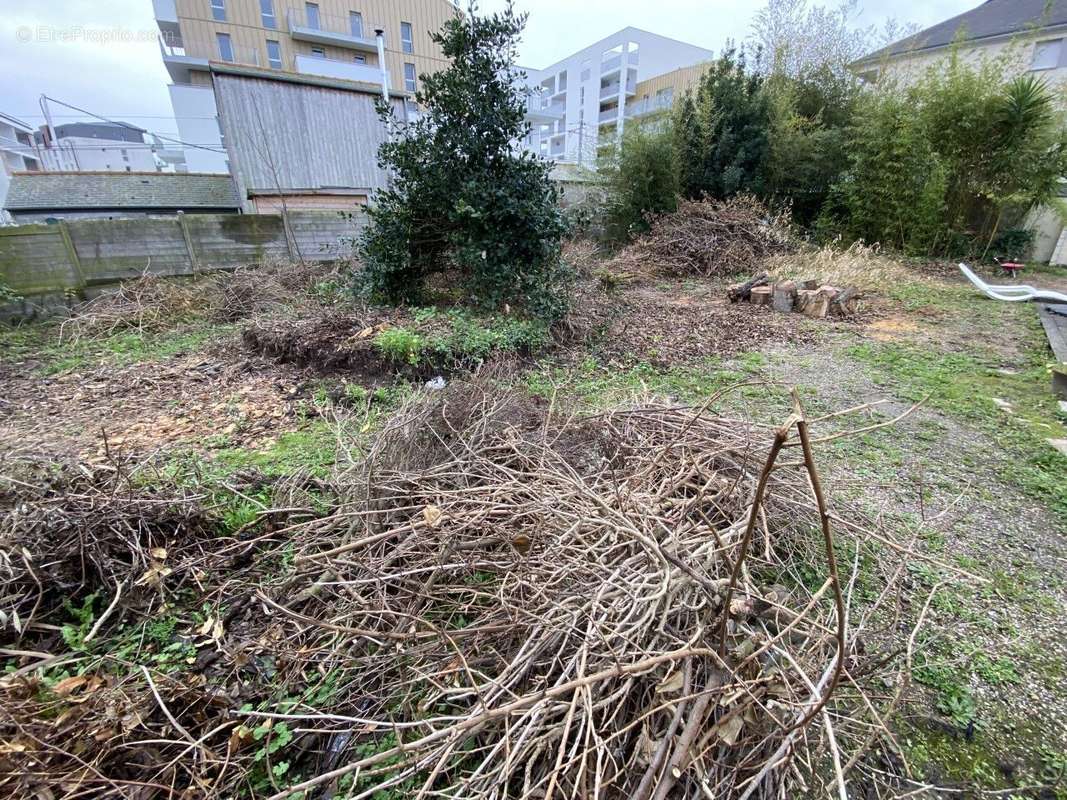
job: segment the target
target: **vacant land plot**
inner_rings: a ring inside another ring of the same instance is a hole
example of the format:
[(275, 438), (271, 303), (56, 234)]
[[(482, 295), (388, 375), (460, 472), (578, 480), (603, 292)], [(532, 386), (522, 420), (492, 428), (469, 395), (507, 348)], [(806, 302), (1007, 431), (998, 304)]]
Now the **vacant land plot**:
[[(81, 321), (0, 332), (0, 490), (5, 518), (0, 534), (0, 658), (8, 675), (0, 684), (0, 785), (9, 797), (164, 796), (289, 796), (285, 789), (334, 770), (336, 778), (299, 796), (359, 796), (383, 774), (393, 782), (374, 797), (413, 797), (436, 779), (433, 762), (404, 773), (404, 745), (428, 713), (453, 714), (448, 687), (489, 672), (502, 639), (478, 649), (491, 625), (514, 625), (534, 642), (542, 629), (516, 611), (497, 616), (497, 599), (537, 610), (548, 585), (533, 579), (545, 561), (585, 558), (579, 519), (571, 543), (555, 555), (539, 553), (539, 531), (499, 495), (487, 501), (477, 543), (507, 524), (503, 548), (475, 557), (447, 547), (408, 566), (429, 576), (423, 594), (448, 596), (448, 607), (403, 605), (360, 588), (372, 577), (357, 550), (360, 515), (407, 495), (423, 530), (433, 531), (461, 498), (413, 477), (374, 493), (364, 465), (479, 463), (481, 442), (515, 440), (510, 481), (527, 468), (524, 433), (555, 419), (560, 474), (603, 474), (601, 438), (617, 435), (595, 423), (639, 402), (661, 409), (693, 408), (752, 428), (762, 449), (793, 410), (793, 387), (815, 425), (815, 455), (832, 509), (875, 521), (885, 540), (840, 538), (837, 559), (852, 613), (878, 609), (852, 649), (830, 719), (842, 732), (841, 750), (806, 753), (804, 793), (823, 798), (843, 778), (852, 797), (1063, 797), (1067, 756), (1067, 458), (1048, 442), (1067, 438), (1064, 413), (1049, 389), (1050, 358), (1034, 308), (982, 300), (943, 266), (907, 264), (869, 254), (808, 254), (781, 259), (776, 271), (864, 285), (865, 301), (853, 320), (816, 320), (726, 301), (724, 280), (644, 277), (593, 265), (570, 324), (555, 333), (505, 314), (484, 316), (444, 307), (380, 310), (350, 301), (342, 274), (321, 274), (257, 303), (203, 302), (173, 316), (96, 307)], [(473, 405), (472, 419), (502, 419), (500, 431), (464, 437), (422, 440), (412, 432), (454, 420), (471, 396), (456, 394), (472, 369), (511, 405)], [(366, 678), (386, 654), (439, 629), (450, 632), (449, 668), (416, 693), (420, 649), (391, 657), (390, 692)], [(771, 582), (790, 595), (829, 605), (817, 544), (807, 570), (801, 558)], [(477, 764), (483, 746), (474, 728), (462, 731), (440, 764)], [(343, 595), (379, 609), (372, 619), (334, 618), (326, 598)], [(739, 713), (736, 728), (718, 727), (722, 743), (753, 735), (761, 722)], [(746, 766), (705, 766), (703, 779), (731, 787)], [(291, 545), (289, 532), (317, 527), (316, 559)], [(597, 697), (579, 692), (562, 707), (561, 726)], [(347, 666), (326, 657), (347, 639), (363, 642)], [(387, 573), (413, 540), (405, 538), (373, 568)], [(652, 457), (621, 485), (640, 485), (661, 463)], [(1067, 273), (1050, 270), (1031, 281), (1065, 288)], [(548, 744), (527, 754), (558, 753), (549, 729), (530, 728)], [(682, 691), (669, 673), (651, 693)], [(654, 743), (630, 765), (655, 764)], [(398, 721), (386, 732), (368, 719), (384, 717)], [(219, 283), (183, 291), (225, 292)], [(441, 398), (428, 417), (411, 414)], [(462, 581), (442, 565), (463, 564)], [(371, 770), (342, 770), (362, 758)], [(847, 424), (830, 415), (851, 408)]]

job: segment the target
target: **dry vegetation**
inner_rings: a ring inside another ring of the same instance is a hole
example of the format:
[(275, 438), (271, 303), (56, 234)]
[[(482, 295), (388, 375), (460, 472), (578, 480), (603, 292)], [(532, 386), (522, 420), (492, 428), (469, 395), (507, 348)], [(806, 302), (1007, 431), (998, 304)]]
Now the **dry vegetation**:
[(621, 252), (612, 262), (616, 269), (641, 273), (653, 272), (674, 276), (719, 276), (754, 273), (760, 270), (769, 256), (790, 252), (794, 248), (786, 221), (777, 218), (754, 197), (739, 196), (726, 201), (680, 201), (678, 211), (659, 216), (651, 222), (651, 230)]
[[(200, 788), (222, 797), (249, 790), (279, 798), (323, 785), (331, 793), (487, 797), (551, 793), (660, 798), (704, 792), (737, 797), (791, 795), (796, 785), (840, 781), (862, 762), (906, 668), (881, 650), (877, 620), (896, 602), (901, 568), (885, 564), (878, 603), (851, 615), (853, 587), (834, 571), (834, 538), (861, 542), (888, 535), (853, 509), (827, 502), (818, 483), (808, 423), (799, 412), (777, 429), (689, 408), (645, 404), (590, 418), (566, 417), (514, 391), (496, 389), (491, 375), (405, 407), (377, 437), (367, 457), (338, 472), (318, 494), (332, 498), (330, 512), (300, 523), (300, 505), (273, 514), (266, 533), (215, 537), (201, 497), (132, 489), (139, 464), (118, 464), (98, 474), (72, 469), (45, 483), (24, 472), (10, 483), (2, 529), (5, 614), (17, 621), (13, 642), (31, 661), (2, 682), (0, 783), (11, 798), (80, 793), (124, 797), (122, 786)], [(158, 619), (190, 588), (211, 602), (195, 630), (169, 644), (172, 628), (91, 656), (92, 640), (121, 621)], [(98, 594), (111, 599), (102, 614), (60, 627), (64, 616)], [(42, 657), (50, 667), (79, 667), (56, 682), (41, 681)], [(823, 574), (811, 587), (795, 571), (801, 562)], [(818, 434), (845, 418), (818, 419)]]
[[(112, 433), (134, 413), (114, 397), (134, 393), (133, 405), (182, 403), (182, 371), (134, 363), (132, 383), (105, 363), (48, 382), (17, 363), (0, 373), (8, 402), (63, 386), (79, 393), (0, 409), (21, 440), (0, 462), (0, 794), (15, 798), (529, 798), (574, 797), (641, 798), (938, 797), (996, 785), (986, 772), (946, 781), (929, 766), (935, 738), (912, 742), (925, 714), (937, 714), (953, 755), (989, 733), (972, 692), (933, 656), (943, 636), (979, 622), (945, 622), (957, 595), (1009, 590), (972, 557), (929, 547), (972, 488), (936, 471), (989, 461), (990, 438), (958, 453), (968, 430), (939, 428), (918, 488), (920, 516), (904, 518), (895, 491), (912, 492), (911, 477), (882, 470), (892, 448), (925, 446), (905, 428), (942, 421), (915, 400), (986, 423), (974, 384), (956, 393), (957, 374), (973, 367), (960, 354), (931, 379), (940, 351), (872, 351), (860, 323), (810, 319), (727, 302), (722, 270), (860, 285), (887, 319), (950, 321), (972, 341), (1012, 322), (995, 318), (981, 332), (951, 304), (960, 291), (872, 248), (793, 250), (751, 203), (723, 207), (695, 203), (608, 264), (588, 243), (568, 246), (580, 276), (575, 310), (551, 339), (509, 314), (478, 316), (445, 303), (422, 309), (369, 309), (343, 294), (338, 270), (279, 265), (180, 284), (145, 278), (83, 306), (55, 332), (65, 348), (104, 345), (131, 332), (149, 339), (193, 322), (232, 323), (212, 354), (228, 366), (218, 371), (195, 347), (180, 357), (208, 372), (195, 398), (221, 395), (254, 373), (257, 405), (285, 407), (285, 423), (314, 453), (229, 453), (225, 462), (198, 442), (105, 439), (91, 460), (76, 447), (49, 459), (29, 418), (94, 420)], [(1043, 452), (1012, 465), (1023, 489), (1053, 506), (1058, 488), (1045, 482)], [(884, 370), (916, 386), (850, 382), (878, 358)], [(1011, 677), (993, 643), (983, 640), (984, 670)], [(1020, 413), (1003, 447), (1032, 447)], [(981, 519), (982, 530), (999, 531), (1020, 512), (1005, 500), (1004, 518)], [(1025, 774), (1036, 795), (1056, 784), (1033, 767)], [(1032, 551), (1055, 553), (1055, 541), (1035, 526)], [(765, 352), (785, 352), (781, 374), (771, 375)], [(447, 364), (447, 389), (421, 388)], [(261, 436), (260, 422), (238, 418), (232, 425)], [(218, 435), (222, 420), (204, 416), (199, 425)], [(881, 400), (889, 388), (902, 392), (895, 406)], [(199, 446), (197, 459), (167, 448)], [(1005, 487), (985, 473), (966, 480)], [(982, 496), (989, 514), (1003, 498)], [(951, 547), (974, 537), (962, 528)]]

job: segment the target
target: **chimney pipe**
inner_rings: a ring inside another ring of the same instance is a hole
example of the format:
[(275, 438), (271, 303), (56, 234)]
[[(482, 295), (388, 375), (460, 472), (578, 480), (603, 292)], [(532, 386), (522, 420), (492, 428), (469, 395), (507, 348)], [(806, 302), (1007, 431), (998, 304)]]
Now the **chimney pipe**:
[(383, 98), (388, 106), (390, 100), (388, 74), (385, 58), (385, 53), (384, 30), (380, 28), (375, 30), (380, 70), (382, 74), (382, 88)]

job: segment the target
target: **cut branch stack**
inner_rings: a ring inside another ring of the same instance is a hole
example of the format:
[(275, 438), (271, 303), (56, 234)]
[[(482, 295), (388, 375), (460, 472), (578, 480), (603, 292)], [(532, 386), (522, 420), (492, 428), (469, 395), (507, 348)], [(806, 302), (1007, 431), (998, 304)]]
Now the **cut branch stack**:
[[(160, 797), (210, 795), (303, 796), (497, 798), (786, 798), (827, 781), (841, 786), (881, 729), (887, 693), (905, 669), (876, 645), (870, 623), (897, 595), (890, 587), (903, 571), (889, 559), (875, 559), (864, 583), (878, 596), (852, 615), (852, 581), (837, 574), (833, 537), (846, 537), (856, 555), (871, 542), (858, 514), (826, 503), (815, 467), (812, 436), (800, 407), (779, 427), (654, 403), (588, 417), (560, 418), (529, 398), (473, 381), (407, 406), (376, 439), (368, 454), (337, 475), (332, 488), (340, 498), (329, 514), (247, 542), (226, 539), (215, 562), (205, 553), (192, 577), (224, 617), (196, 622), (197, 666), (191, 673), (136, 669), (120, 655), (82, 653), (76, 712), (62, 713), (64, 698), (43, 700), (25, 667), (1, 684), (0, 739), (13, 745), (0, 756), (0, 786), (13, 798), (77, 790), (83, 795)], [(29, 509), (9, 515), (3, 552), (14, 562)], [(114, 631), (123, 618), (126, 594), (107, 611)], [(160, 570), (157, 589), (165, 597), (170, 578)]]
[(769, 257), (790, 252), (795, 249), (787, 225), (752, 196), (738, 196), (726, 201), (680, 201), (677, 211), (653, 218), (649, 232), (619, 254), (613, 261), (615, 271), (648, 271), (649, 267), (662, 274), (687, 277), (701, 276), (705, 277), (752, 273), (760, 269)]

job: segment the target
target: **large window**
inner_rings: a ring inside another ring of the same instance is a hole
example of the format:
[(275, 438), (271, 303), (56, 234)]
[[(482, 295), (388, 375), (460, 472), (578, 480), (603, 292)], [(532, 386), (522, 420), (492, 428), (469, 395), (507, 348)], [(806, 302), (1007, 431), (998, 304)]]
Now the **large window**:
[(413, 32), (411, 23), (405, 22), (401, 22), (401, 36), (402, 52), (408, 54), (414, 53), (413, 42)]
[(234, 62), (234, 53), (230, 36), (224, 33), (217, 33), (216, 36), (219, 55), (220, 59), (229, 62)]
[(306, 24), (308, 28), (319, 29), (320, 25), (319, 8), (318, 4), (309, 2), (305, 3), (306, 19)]
[(270, 67), (276, 69), (281, 69), (283, 66), (281, 48), (279, 42), (274, 40), (267, 40), (267, 47), (268, 59)]
[(261, 18), (263, 27), (269, 29), (277, 29), (276, 17), (274, 10), (273, 0), (260, 0), (261, 14)]
[(212, 15), (214, 20), (219, 21), (226, 21), (226, 15), (225, 0), (210, 0)]
[(1048, 70), (1057, 68), (1060, 65), (1061, 55), (1063, 47), (1063, 39), (1040, 41), (1036, 43), (1032, 59), (1031, 70)]
[(350, 25), (350, 31), (352, 36), (358, 38), (364, 38), (364, 31), (362, 14), (358, 12), (353, 11), (349, 13)]
[(417, 91), (416, 72), (416, 66), (412, 63), (404, 63), (404, 69), (405, 87), (406, 91), (413, 93)]

